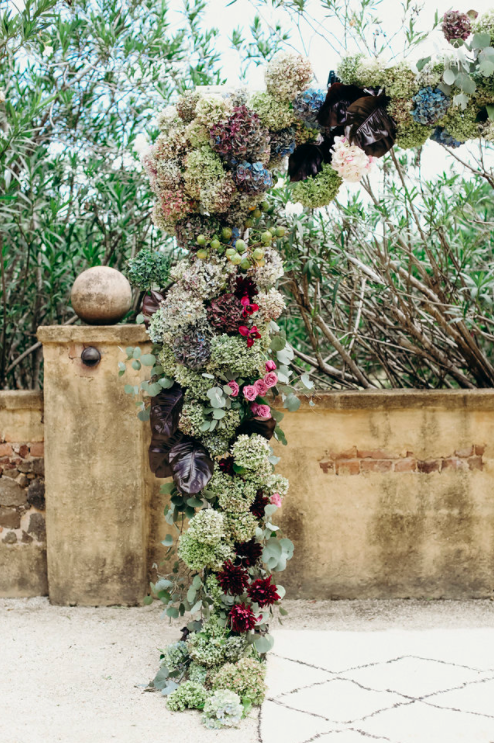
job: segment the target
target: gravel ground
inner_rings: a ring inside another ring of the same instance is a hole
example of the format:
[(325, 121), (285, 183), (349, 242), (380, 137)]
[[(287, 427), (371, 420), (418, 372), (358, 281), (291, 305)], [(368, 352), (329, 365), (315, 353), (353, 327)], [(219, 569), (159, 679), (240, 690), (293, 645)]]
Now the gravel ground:
[[(174, 714), (167, 711), (163, 698), (157, 693), (144, 692), (143, 688), (156, 671), (159, 648), (175, 640), (184, 621), (159, 620), (160, 609), (158, 605), (136, 608), (111, 607), (103, 608), (51, 606), (46, 598), (0, 600), (0, 743), (103, 743), (142, 743), (150, 738), (178, 743), (207, 743), (218, 740), (232, 740), (230, 731), (209, 731), (201, 725), (199, 715), (194, 712)], [(475, 628), (494, 627), (494, 603), (490, 601), (368, 601), (285, 601), (289, 616), (278, 632), (285, 630), (380, 631), (388, 629)], [(236, 743), (252, 743), (259, 740), (257, 714), (253, 714), (234, 735)]]

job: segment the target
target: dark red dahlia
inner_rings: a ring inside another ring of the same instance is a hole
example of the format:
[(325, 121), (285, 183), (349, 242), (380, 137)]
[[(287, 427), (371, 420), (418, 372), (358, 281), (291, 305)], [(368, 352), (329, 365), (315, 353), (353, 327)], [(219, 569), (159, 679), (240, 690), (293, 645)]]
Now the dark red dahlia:
[(246, 295), (252, 300), (254, 296), (258, 295), (258, 290), (256, 285), (250, 277), (238, 276), (236, 278), (236, 285), (234, 290), (234, 294), (240, 299)]
[(251, 506), (250, 510), (254, 515), (258, 519), (264, 518), (264, 510), (265, 506), (269, 504), (269, 498), (263, 494), (263, 490), (259, 489), (256, 494), (255, 500)]
[(233, 565), (232, 561), (226, 561), (223, 565), (222, 571), (216, 575), (218, 581), (222, 589), (225, 593), (229, 593), (233, 595), (240, 595), (244, 592), (248, 585), (248, 575), (244, 568)]
[(262, 554), (263, 550), (262, 545), (253, 538), (247, 542), (241, 544), (236, 542), (235, 546), (235, 550), (237, 558), (236, 562), (239, 562), (246, 567), (251, 567), (257, 564)]
[(240, 633), (244, 633), (249, 631), (255, 627), (257, 620), (250, 606), (243, 604), (235, 604), (230, 611), (230, 622), (232, 630)]
[(255, 580), (248, 588), (248, 594), (254, 603), (255, 602), (261, 607), (271, 605), (281, 599), (277, 592), (277, 585), (271, 585), (272, 576), (268, 576), (267, 578)]
[(229, 456), (219, 460), (218, 464), (221, 471), (226, 474), (231, 475), (235, 474), (233, 468), (234, 461), (233, 456)]

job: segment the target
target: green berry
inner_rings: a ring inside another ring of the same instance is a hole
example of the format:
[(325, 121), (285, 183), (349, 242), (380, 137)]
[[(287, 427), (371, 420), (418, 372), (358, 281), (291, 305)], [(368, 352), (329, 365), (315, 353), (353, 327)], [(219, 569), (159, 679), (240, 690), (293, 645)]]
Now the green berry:
[(262, 214), (261, 210), (257, 208), (257, 209), (254, 210), (253, 215), (256, 219), (259, 219), (262, 215)]
[(260, 207), (262, 210), (263, 211), (268, 211), (268, 210), (270, 207), (270, 205), (268, 201), (263, 201), (260, 206)]
[(282, 237), (285, 235), (286, 231), (284, 227), (277, 227), (275, 231), (276, 236), (278, 237)]
[(250, 228), (252, 227), (254, 223), (252, 219), (251, 220), (250, 218), (245, 221), (245, 228)]
[(263, 258), (265, 253), (264, 249), (260, 248), (256, 248), (253, 252), (253, 257), (254, 257), (256, 261), (258, 261)]
[(247, 257), (243, 257), (240, 263), (240, 268), (244, 270), (248, 270), (251, 266), (251, 262), (249, 258)]
[(199, 249), (196, 254), (199, 259), (203, 260), (207, 258), (208, 257), (208, 253), (206, 250), (202, 249)]
[(242, 259), (241, 255), (237, 253), (236, 253), (231, 257), (231, 261), (234, 265), (238, 265), (241, 263)]
[(244, 240), (240, 239), (237, 239), (235, 243), (235, 247), (238, 253), (242, 254), (243, 253), (244, 253), (247, 248), (247, 246)]
[(202, 235), (197, 236), (196, 240), (197, 244), (201, 246), (205, 246), (206, 244), (206, 238), (205, 236), (201, 234)]
[(229, 258), (236, 254), (236, 250), (233, 248), (228, 248), (227, 250), (226, 248), (225, 255)]
[(232, 235), (232, 229), (228, 227), (224, 227), (222, 230), (222, 238), (225, 240), (230, 240)]
[(221, 244), (219, 240), (215, 238), (215, 239), (212, 240), (210, 245), (212, 250), (217, 250), (220, 248)]
[(266, 231), (262, 233), (261, 237), (261, 241), (266, 244), (268, 244), (272, 242), (272, 236), (271, 232), (267, 231)]

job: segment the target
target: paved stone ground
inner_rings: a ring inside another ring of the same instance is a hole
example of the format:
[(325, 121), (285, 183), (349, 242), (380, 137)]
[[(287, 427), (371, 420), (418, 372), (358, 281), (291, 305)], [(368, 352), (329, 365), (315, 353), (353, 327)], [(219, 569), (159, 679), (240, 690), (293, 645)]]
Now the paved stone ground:
[(456, 602), (398, 601), (284, 602), (291, 615), (283, 627), (275, 630), (276, 644), (268, 665), (268, 697), (259, 716), (255, 712), (238, 731), (208, 731), (201, 725), (198, 713), (171, 714), (159, 694), (143, 692), (143, 686), (157, 669), (157, 648), (175, 640), (181, 623), (159, 622), (159, 606), (128, 609), (116, 607), (99, 608), (50, 606), (45, 598), (25, 600), (0, 600), (0, 743), (139, 743), (149, 740), (210, 743), (218, 741), (241, 743), (369, 743), (373, 741), (403, 743), (494, 743), (494, 603), (489, 601)]

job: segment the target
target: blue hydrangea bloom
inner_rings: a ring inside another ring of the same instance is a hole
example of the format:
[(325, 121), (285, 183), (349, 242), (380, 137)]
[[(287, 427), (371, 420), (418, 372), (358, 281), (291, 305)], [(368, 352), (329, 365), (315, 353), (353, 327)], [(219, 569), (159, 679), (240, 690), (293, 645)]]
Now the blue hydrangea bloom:
[(238, 165), (234, 173), (234, 179), (239, 189), (244, 192), (251, 194), (255, 194), (263, 192), (269, 189), (273, 183), (270, 171), (265, 168), (261, 162), (250, 163), (245, 161)]
[(317, 124), (316, 119), (320, 109), (325, 101), (326, 95), (326, 91), (320, 89), (310, 88), (296, 96), (296, 97), (293, 101), (293, 109), (296, 116), (306, 123), (313, 126)]
[(289, 127), (272, 134), (271, 137), (270, 147), (271, 151), (271, 158), (276, 159), (286, 157), (292, 154), (296, 148), (295, 131), (293, 127)]
[(445, 115), (451, 103), (451, 99), (447, 96), (438, 88), (433, 89), (429, 85), (419, 91), (412, 99), (416, 107), (412, 111), (412, 116), (415, 121), (423, 125), (433, 125)]
[(448, 133), (444, 128), (437, 126), (430, 138), (432, 140), (438, 143), (452, 148), (456, 148), (460, 147), (463, 143), (457, 140)]

